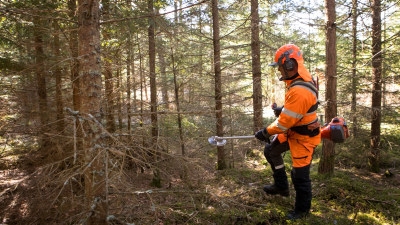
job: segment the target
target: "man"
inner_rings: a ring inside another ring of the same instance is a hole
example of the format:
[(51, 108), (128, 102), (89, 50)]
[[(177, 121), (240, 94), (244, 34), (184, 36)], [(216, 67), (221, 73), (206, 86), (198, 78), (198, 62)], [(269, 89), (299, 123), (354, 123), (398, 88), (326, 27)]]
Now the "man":
[(255, 134), (256, 138), (262, 141), (269, 142), (270, 136), (275, 135), (271, 143), (267, 143), (265, 147), (264, 154), (272, 169), (274, 182), (272, 185), (266, 185), (263, 189), (267, 194), (274, 195), (289, 196), (289, 188), (282, 153), (290, 149), (292, 160), (291, 178), (296, 192), (295, 205), (294, 210), (288, 213), (288, 219), (295, 220), (306, 216), (310, 213), (312, 194), (311, 190), (310, 169), (313, 154), (315, 147), (321, 142), (320, 130), (320, 126), (316, 112), (318, 105), (318, 92), (311, 76), (307, 69), (305, 68), (302, 53), (296, 45), (288, 44), (279, 48), (276, 52), (274, 62), (269, 66), (277, 66), (281, 75), (280, 80), (285, 82), (287, 88), (283, 107), (276, 107), (276, 103), (272, 106), (277, 117), (275, 121), (267, 127), (259, 131)]

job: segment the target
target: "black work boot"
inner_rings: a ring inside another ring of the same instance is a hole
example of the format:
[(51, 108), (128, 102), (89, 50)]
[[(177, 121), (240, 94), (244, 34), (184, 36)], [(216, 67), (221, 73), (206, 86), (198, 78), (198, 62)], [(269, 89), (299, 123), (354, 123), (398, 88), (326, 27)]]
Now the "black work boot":
[(289, 195), (289, 190), (288, 188), (284, 189), (279, 188), (274, 184), (270, 185), (265, 185), (263, 188), (264, 192), (265, 192), (270, 195), (278, 195), (278, 194), (282, 196), (288, 197)]
[(304, 218), (308, 216), (309, 214), (309, 212), (296, 211), (294, 210), (292, 211), (290, 211), (287, 216), (287, 219), (291, 220), (295, 220)]
[(285, 170), (285, 168), (280, 168), (282, 169), (278, 169), (274, 170), (273, 179), (274, 177), (274, 184), (272, 185), (268, 185), (264, 186), (263, 190), (268, 194), (272, 195), (276, 195), (278, 194), (282, 196), (289, 196), (289, 187), (287, 177)]

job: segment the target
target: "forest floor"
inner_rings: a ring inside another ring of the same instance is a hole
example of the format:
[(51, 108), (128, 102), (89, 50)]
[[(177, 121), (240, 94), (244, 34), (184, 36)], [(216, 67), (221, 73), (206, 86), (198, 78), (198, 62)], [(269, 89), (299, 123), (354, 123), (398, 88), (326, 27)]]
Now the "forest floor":
[[(333, 176), (327, 177), (318, 174), (318, 154), (315, 157), (311, 171), (313, 190), (312, 212), (307, 218), (295, 221), (286, 221), (286, 213), (293, 208), (295, 193), (293, 186), (290, 186), (290, 197), (268, 196), (262, 190), (263, 185), (272, 181), (271, 171), (258, 148), (239, 149), (239, 154), (229, 160), (229, 169), (221, 171), (215, 170), (216, 150), (210, 147), (204, 151), (195, 151), (182, 158), (172, 155), (156, 168), (161, 170), (161, 183), (158, 188), (151, 185), (155, 171), (147, 168), (125, 167), (123, 171), (118, 168), (110, 172), (109, 193), (109, 224), (252, 224), (400, 224), (400, 178), (399, 169), (394, 167), (377, 174), (362, 168), (350, 167), (337, 162)], [(88, 214), (83, 209), (83, 190), (78, 176), (71, 176), (58, 169), (53, 165), (37, 165), (39, 152), (25, 146), (22, 140), (27, 140), (27, 137), (0, 138), (0, 224), (84, 224)], [(286, 153), (285, 158), (286, 167), (290, 169), (290, 154)], [(35, 140), (28, 140), (31, 144)]]

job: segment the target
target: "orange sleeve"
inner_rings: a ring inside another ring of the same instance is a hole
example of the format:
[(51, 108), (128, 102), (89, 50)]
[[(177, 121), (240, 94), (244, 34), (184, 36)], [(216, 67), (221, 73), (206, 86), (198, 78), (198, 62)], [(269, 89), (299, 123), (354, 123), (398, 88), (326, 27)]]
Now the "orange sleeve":
[[(285, 133), (289, 129), (292, 127), (301, 125), (312, 121), (303, 121), (303, 119), (306, 115), (311, 106), (315, 104), (317, 100), (315, 96), (309, 91), (300, 86), (294, 86), (288, 90), (285, 96), (285, 101), (284, 106), (280, 115), (272, 124), (267, 127), (267, 130), (270, 135), (281, 133)], [(308, 117), (307, 120), (311, 120)]]

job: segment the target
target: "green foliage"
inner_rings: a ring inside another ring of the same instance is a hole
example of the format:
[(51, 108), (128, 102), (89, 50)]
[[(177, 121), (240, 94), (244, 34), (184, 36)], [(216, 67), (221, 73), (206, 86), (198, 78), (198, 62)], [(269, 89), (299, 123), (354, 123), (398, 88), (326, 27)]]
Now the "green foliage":
[(153, 171), (153, 177), (151, 181), (150, 186), (158, 188), (161, 188), (162, 186), (162, 180), (160, 176), (160, 172), (158, 170), (154, 170), (156, 171)]
[[(335, 158), (336, 165), (342, 168), (368, 168), (368, 162), (367, 160), (370, 153), (370, 142), (369, 135), (370, 137), (370, 132), (367, 127), (363, 128), (359, 128), (357, 137), (351, 136), (345, 143), (341, 144), (336, 144), (335, 148), (337, 154)], [(393, 124), (382, 124), (381, 147), (380, 158), (380, 162), (381, 168), (392, 168), (399, 164), (399, 157), (400, 135), (400, 131), (397, 125)]]
[[(368, 165), (370, 127), (368, 123), (372, 115), (369, 102), (371, 90), (371, 67), (370, 4), (359, 4), (355, 90), (349, 87), (353, 80), (351, 74), (353, 69), (351, 48), (352, 40), (349, 0), (337, 1), (337, 45), (338, 113), (345, 116), (351, 126), (353, 116), (357, 117), (359, 132), (344, 143), (336, 145), (335, 174), (331, 177), (319, 176), (316, 171), (321, 146), (317, 147), (312, 173), (314, 189), (313, 211), (310, 217), (295, 224), (395, 224), (400, 222), (398, 210), (399, 193), (395, 186), (398, 176), (400, 133), (398, 124), (400, 116), (398, 97), (399, 87), (399, 3), (394, 1), (384, 1), (383, 69), (384, 101), (383, 109), (380, 163), (382, 171), (386, 171), (387, 177), (364, 172)], [(36, 18), (44, 22), (42, 27), (37, 27), (43, 33), (46, 76), (49, 108), (55, 109), (54, 80), (53, 74), (55, 66), (62, 68), (62, 95), (64, 106), (73, 106), (70, 74), (74, 57), (71, 53), (71, 31), (77, 31), (75, 12), (68, 12), (67, 1), (16, 0), (1, 2), (0, 39), (0, 54), (1, 92), (18, 101), (12, 113), (0, 117), (0, 156), (12, 159), (18, 155), (37, 148), (35, 132), (41, 126), (51, 126), (55, 119), (48, 124), (38, 124), (35, 71), (35, 49), (32, 29)], [(230, 140), (226, 148), (232, 162), (229, 170), (215, 172), (213, 166), (204, 182), (191, 183), (193, 177), (198, 178), (198, 174), (181, 176), (169, 183), (171, 187), (184, 178), (191, 188), (179, 187), (177, 192), (160, 197), (157, 212), (155, 207), (138, 221), (163, 215), (166, 224), (284, 224), (287, 210), (292, 208), (294, 193), (288, 198), (266, 196), (261, 189), (263, 183), (270, 182), (272, 173), (262, 154), (263, 146), (240, 140), (236, 142)], [(197, 114), (182, 114), (183, 141), (191, 158), (186, 159), (190, 165), (200, 162), (199, 168), (207, 168), (207, 163), (214, 165), (217, 157), (215, 147), (207, 145), (207, 138), (215, 134), (214, 91), (212, 35), (209, 5), (207, 1), (202, 4), (180, 10), (175, 13), (157, 15), (155, 19), (157, 27), (157, 69), (158, 89), (165, 88), (170, 95), (168, 101), (174, 101), (172, 79), (176, 75), (181, 110), (202, 112)], [(282, 1), (259, 1), (261, 61), (262, 65), (263, 105), (267, 106), (273, 101), (282, 99), (286, 88), (278, 81), (273, 70), (267, 66), (279, 46), (290, 42), (299, 45), (303, 50), (307, 66), (313, 74), (317, 67), (324, 74), (325, 58), (323, 1)], [(148, 13), (146, 1), (110, 1), (102, 10), (101, 30), (102, 34), (102, 57), (112, 65), (112, 73), (120, 75), (114, 95), (121, 96), (120, 108), (126, 110), (126, 67), (130, 65), (131, 103), (135, 102), (135, 110), (146, 111), (149, 106), (147, 101), (148, 69), (147, 44)], [(249, 1), (220, 1), (221, 60), (223, 91), (223, 110), (224, 136), (253, 134), (252, 122), (252, 88), (250, 24)], [(179, 131), (176, 114), (159, 114), (158, 118), (160, 145), (165, 152), (175, 157), (180, 148)], [(136, 142), (127, 144), (135, 154), (148, 146), (140, 146), (151, 138), (149, 117), (135, 124), (132, 133), (142, 133), (132, 137)], [(70, 151), (73, 137), (71, 127), (51, 133), (69, 142), (68, 146), (55, 145), (54, 152)], [(161, 188), (170, 181), (162, 177), (165, 171), (156, 171), (145, 183), (152, 187)], [(59, 37), (61, 54), (60, 59), (53, 57), (53, 38), (56, 33)], [(156, 8), (171, 10), (174, 2), (166, 0), (153, 1)], [(351, 112), (351, 93), (356, 93), (356, 112)], [(289, 171), (291, 164), (289, 151), (285, 156), (285, 164)], [(264, 125), (270, 124), (275, 118), (264, 116)], [(165, 67), (165, 80), (158, 79), (162, 70), (161, 66)], [(47, 23), (57, 23), (60, 29), (56, 30)], [(138, 204), (144, 212), (145, 207), (141, 199)], [(23, 115), (30, 115), (25, 125)], [(1, 167), (8, 170), (6, 163), (2, 162)], [(50, 192), (55, 193), (59, 192), (53, 186)], [(8, 132), (18, 134), (12, 139)], [(20, 134), (25, 129), (29, 137)], [(173, 200), (161, 201), (174, 195)], [(72, 215), (69, 207), (64, 213)], [(1, 197), (9, 197), (6, 190)], [(123, 111), (121, 121), (127, 118)], [(134, 182), (140, 182), (139, 178), (133, 177)], [(268, 113), (269, 107), (264, 107), (264, 112)], [(179, 171), (182, 167), (170, 168)], [(136, 215), (137, 211), (125, 215)], [(52, 202), (59, 201), (53, 196)], [(114, 188), (120, 183), (112, 183)], [(160, 60), (162, 54), (165, 62)]]
[[(398, 196), (399, 190), (394, 186), (387, 186), (391, 181), (383, 177), (370, 173), (355, 169), (349, 170), (344, 170), (336, 169), (334, 177), (328, 178), (321, 176), (315, 176), (317, 185), (314, 189), (315, 200), (312, 202), (319, 211), (326, 212), (333, 218), (348, 218), (347, 225), (351, 221), (361, 224), (368, 222), (377, 222), (372, 224), (390, 223), (400, 219), (400, 213), (392, 209), (393, 205), (397, 205), (400, 200)], [(336, 216), (331, 215), (333, 210), (337, 212)]]
[(154, 2), (154, 6), (158, 8), (162, 8), (168, 6), (168, 0), (157, 0), (155, 1)]
[(12, 58), (8, 57), (0, 57), (0, 70), (5, 71), (19, 71), (23, 69), (23, 65), (20, 63), (13, 60)]

